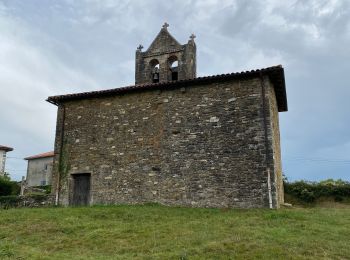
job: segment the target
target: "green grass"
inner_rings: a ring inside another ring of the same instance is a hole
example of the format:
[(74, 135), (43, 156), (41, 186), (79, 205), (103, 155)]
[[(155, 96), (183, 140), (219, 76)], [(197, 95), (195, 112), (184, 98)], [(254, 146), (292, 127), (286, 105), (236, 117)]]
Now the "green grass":
[(101, 206), (81, 208), (44, 208), (32, 209), (26, 208), (18, 209), (0, 210), (0, 259), (350, 259), (350, 207), (342, 208), (306, 208), (271, 210), (238, 210), (202, 209), (167, 207), (157, 205), (129, 206)]

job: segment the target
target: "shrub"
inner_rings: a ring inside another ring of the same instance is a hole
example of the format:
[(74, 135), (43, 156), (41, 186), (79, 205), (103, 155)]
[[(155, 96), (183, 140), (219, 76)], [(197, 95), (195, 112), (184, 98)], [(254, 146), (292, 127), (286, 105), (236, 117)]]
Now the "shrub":
[(0, 177), (0, 196), (17, 195), (20, 193), (20, 187), (17, 182), (13, 181), (9, 181), (11, 180), (9, 178), (5, 176), (6, 177)]
[(15, 195), (10, 195), (6, 196), (0, 196), (0, 207), (3, 208), (7, 208), (5, 209), (12, 207), (16, 207), (19, 201), (20, 201), (20, 197)]
[(312, 191), (310, 191), (306, 189), (305, 189), (300, 192), (300, 197), (303, 201), (311, 203), (315, 201), (316, 198), (314, 192)]
[(295, 197), (303, 201), (308, 203), (313, 202), (318, 199), (322, 197), (329, 197), (334, 198), (335, 201), (341, 201), (345, 198), (350, 198), (350, 183), (342, 180), (338, 180), (328, 179), (328, 180), (317, 182), (300, 181), (292, 182), (291, 183), (286, 181), (284, 183), (284, 189), (286, 193)]
[(12, 187), (11, 195), (18, 195), (20, 194), (21, 186), (17, 183), (19, 182), (11, 181)]
[(12, 188), (13, 186), (10, 180), (4, 177), (0, 177), (0, 196), (4, 196), (11, 195), (12, 191)]

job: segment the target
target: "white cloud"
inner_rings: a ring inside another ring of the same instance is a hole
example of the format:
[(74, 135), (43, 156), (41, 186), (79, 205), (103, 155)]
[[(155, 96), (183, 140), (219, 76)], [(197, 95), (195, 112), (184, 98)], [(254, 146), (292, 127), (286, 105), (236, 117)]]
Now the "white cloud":
[[(62, 1), (43, 1), (39, 7), (31, 1), (5, 1), (0, 3), (0, 103), (3, 107), (0, 112), (0, 120), (5, 123), (0, 130), (1, 142), (15, 147), (14, 155), (23, 156), (41, 152), (52, 148), (55, 128), (56, 108), (43, 100), (52, 95), (134, 84), (134, 58), (136, 47), (140, 42), (147, 48), (166, 20), (170, 25), (169, 31), (181, 42), (185, 43), (192, 32), (196, 34), (198, 69), (199, 76), (260, 68), (280, 64), (285, 66), (289, 111), (281, 116), (281, 132), (284, 157), (317, 154), (324, 156), (335, 154), (337, 150), (347, 152), (349, 140), (348, 133), (350, 129), (347, 112), (350, 108), (347, 98), (350, 94), (346, 77), (349, 70), (350, 22), (350, 2), (345, 0), (281, 1), (277, 0), (257, 1), (230, 0), (180, 1), (167, 1), (66, 0)], [(300, 165), (285, 164), (289, 175), (298, 172), (299, 176), (317, 177), (316, 172), (325, 171), (316, 166), (304, 168)], [(346, 170), (340, 169), (343, 176)]]
[[(38, 149), (42, 149), (53, 150), (53, 145), (56, 116), (56, 107), (46, 102), (45, 99), (50, 95), (54, 95), (60, 93), (74, 92), (87, 88), (93, 89), (97, 88), (98, 84), (86, 74), (82, 73), (63, 61), (42, 44), (35, 44), (42, 40), (51, 42), (46, 34), (39, 34), (33, 30), (18, 18), (14, 18), (9, 15), (1, 14), (0, 19), (0, 102), (1, 106), (0, 115), (1, 126), (0, 130), (1, 142), (13, 146), (16, 150), (10, 154), (14, 156), (24, 157), (29, 154), (46, 152)], [(8, 166), (10, 170), (12, 166), (11, 163), (18, 165), (18, 161), (13, 162), (9, 159)], [(15, 171), (14, 175), (18, 179), (20, 176)], [(7, 9), (1, 7), (2, 12)], [(23, 168), (23, 163), (18, 167)], [(20, 140), (17, 136), (21, 136)]]

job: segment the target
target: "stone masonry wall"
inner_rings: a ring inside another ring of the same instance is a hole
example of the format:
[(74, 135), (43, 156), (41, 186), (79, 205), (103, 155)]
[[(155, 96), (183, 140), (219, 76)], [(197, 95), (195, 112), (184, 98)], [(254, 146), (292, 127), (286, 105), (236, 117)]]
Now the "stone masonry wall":
[[(264, 79), (266, 91), (263, 92), (260, 78), (248, 79), (164, 90), (149, 90), (108, 97), (68, 101), (59, 107), (56, 134), (53, 188), (54, 193), (60, 170), (60, 204), (69, 205), (72, 188), (72, 173), (91, 173), (91, 204), (107, 204), (157, 202), (168, 205), (180, 205), (200, 207), (268, 207), (267, 164), (271, 169), (274, 177), (274, 150), (278, 145), (272, 145), (273, 139), (278, 133), (271, 131), (277, 126), (270, 124), (270, 115), (277, 112), (270, 100), (275, 100), (268, 80)], [(278, 207), (276, 178), (272, 177), (272, 185), (273, 207)], [(61, 139), (62, 128), (64, 139)], [(265, 111), (263, 107), (263, 99), (265, 103)]]
[[(269, 109), (271, 130), (272, 142), (273, 149), (274, 173), (275, 183), (277, 195), (277, 207), (284, 203), (284, 192), (282, 172), (281, 154), (280, 141), (279, 118), (277, 103), (276, 99), (270, 98), (269, 100)], [(268, 89), (270, 97), (275, 97), (275, 91), (271, 84), (268, 80), (268, 84), (271, 86)]]
[(26, 207), (30, 208), (39, 207), (49, 207), (53, 205), (54, 205), (54, 197), (55, 196), (46, 194), (44, 195), (36, 195), (14, 196), (2, 196), (0, 199), (0, 210), (3, 208), (7, 209), (10, 208), (15, 208)]
[(170, 61), (174, 60), (174, 59), (178, 61), (178, 80), (194, 78), (196, 77), (196, 45), (194, 40), (189, 40), (187, 44), (181, 45), (172, 37), (166, 29), (162, 29), (148, 50), (144, 52), (138, 50), (136, 51), (135, 74), (135, 78), (136, 84), (152, 83), (152, 61), (157, 60), (159, 63), (159, 82), (166, 82), (171, 81)]

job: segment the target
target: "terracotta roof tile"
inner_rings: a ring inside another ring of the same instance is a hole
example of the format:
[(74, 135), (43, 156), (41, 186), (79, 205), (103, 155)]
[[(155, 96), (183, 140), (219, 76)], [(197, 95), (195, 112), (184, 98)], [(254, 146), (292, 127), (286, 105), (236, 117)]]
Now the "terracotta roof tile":
[(38, 159), (40, 158), (53, 157), (54, 155), (54, 151), (50, 151), (50, 152), (43, 153), (31, 156), (24, 158), (26, 160)]
[(63, 95), (49, 97), (47, 101), (56, 105), (58, 105), (66, 101), (73, 100), (116, 95), (134, 91), (141, 91), (151, 89), (161, 89), (174, 88), (182, 86), (189, 87), (193, 85), (204, 84), (235, 79), (242, 79), (256, 77), (263, 75), (268, 75), (274, 86), (278, 105), (278, 109), (280, 112), (288, 110), (286, 92), (285, 85), (284, 70), (282, 65), (275, 66), (261, 69), (227, 74), (214, 75), (212, 76), (198, 77), (193, 79), (189, 79), (167, 82), (154, 83), (134, 85), (111, 89), (87, 92)]

